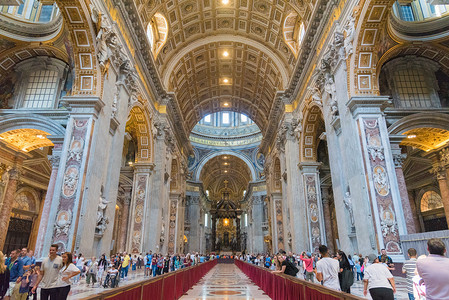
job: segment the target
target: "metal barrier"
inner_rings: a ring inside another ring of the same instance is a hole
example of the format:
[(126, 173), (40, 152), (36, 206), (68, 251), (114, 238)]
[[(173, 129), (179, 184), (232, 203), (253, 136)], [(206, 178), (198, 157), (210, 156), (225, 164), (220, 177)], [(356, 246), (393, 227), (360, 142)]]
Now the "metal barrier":
[(309, 300), (311, 299), (316, 300), (350, 300), (359, 300), (364, 299), (353, 295), (327, 288), (321, 285), (306, 281), (298, 278), (283, 274), (275, 274), (265, 268), (259, 267), (239, 260), (235, 260), (235, 264), (258, 286), (272, 299), (277, 300), (296, 300), (300, 299)]
[(121, 287), (115, 288), (111, 290), (105, 291), (89, 297), (84, 298), (83, 300), (144, 300), (148, 299), (155, 300), (174, 300), (178, 299), (184, 294), (204, 276), (208, 272), (217, 264), (217, 260), (212, 260), (207, 262), (172, 272), (150, 279), (144, 280)]

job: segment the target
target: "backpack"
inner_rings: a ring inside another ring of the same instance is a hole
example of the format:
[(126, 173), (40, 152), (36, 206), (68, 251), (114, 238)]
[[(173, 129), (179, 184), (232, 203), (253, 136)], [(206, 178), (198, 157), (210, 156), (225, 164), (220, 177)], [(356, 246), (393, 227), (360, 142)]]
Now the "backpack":
[(293, 270), (295, 274), (292, 276), (296, 276), (296, 275), (299, 271), (299, 269), (292, 263), (288, 260), (286, 259), (285, 261), (287, 265), (289, 265)]

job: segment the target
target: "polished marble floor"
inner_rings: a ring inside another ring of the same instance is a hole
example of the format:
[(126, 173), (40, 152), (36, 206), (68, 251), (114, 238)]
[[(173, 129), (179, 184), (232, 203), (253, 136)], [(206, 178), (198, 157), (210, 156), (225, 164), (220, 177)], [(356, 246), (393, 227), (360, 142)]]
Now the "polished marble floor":
[[(209, 299), (214, 300), (249, 299), (253, 300), (266, 299), (271, 299), (252, 282), (233, 264), (219, 264), (209, 272), (191, 289), (180, 299), (185, 300), (198, 300)], [(97, 293), (106, 289), (96, 284), (93, 288), (85, 283), (85, 279), (81, 279), (80, 285), (73, 285), (70, 293), (69, 300), (78, 300)], [(405, 279), (400, 277), (395, 277), (396, 286), (397, 286), (396, 300), (404, 300), (408, 299)], [(148, 278), (143, 276), (143, 269), (129, 272), (128, 280), (119, 282), (121, 287)], [(363, 298), (370, 299), (369, 293), (367, 297), (363, 297), (363, 284), (360, 280), (355, 282), (351, 289), (351, 293)]]
[(244, 274), (233, 264), (218, 264), (209, 272), (185, 295), (180, 300), (203, 300), (207, 299), (216, 300), (222, 300), (241, 299), (254, 300), (271, 299), (261, 290)]

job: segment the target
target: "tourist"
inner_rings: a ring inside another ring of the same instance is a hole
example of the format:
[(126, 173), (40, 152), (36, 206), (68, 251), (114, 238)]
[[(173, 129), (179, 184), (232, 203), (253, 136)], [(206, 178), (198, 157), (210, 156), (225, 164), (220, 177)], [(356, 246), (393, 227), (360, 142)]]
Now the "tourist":
[(143, 265), (143, 257), (141, 252), (138, 256), (137, 261), (137, 265), (138, 269), (141, 269)]
[(92, 282), (92, 287), (94, 287), (94, 285), (97, 281), (98, 263), (96, 260), (96, 257), (92, 257), (91, 261), (89, 262), (88, 267), (86, 274), (86, 282), (88, 286), (90, 283), (91, 280)]
[(9, 288), (9, 280), (10, 274), (9, 269), (6, 265), (5, 260), (5, 255), (0, 250), (0, 300), (3, 299), (6, 293)]
[(170, 264), (170, 257), (167, 255), (164, 260), (163, 263), (163, 274), (165, 274), (169, 272)]
[(363, 280), (362, 271), (362, 267), (359, 260), (358, 259), (355, 265), (355, 268), (357, 276), (357, 281), (362, 280)]
[(20, 249), (16, 250), (12, 250), (10, 256), (10, 258), (7, 264), (9, 271), (9, 287), (5, 295), (4, 299), (8, 300), (12, 297), (15, 290), (16, 283), (20, 282), (21, 281), (24, 270), (23, 269), (23, 263), (21, 259), (19, 259)]
[(146, 256), (144, 258), (145, 269), (144, 272), (144, 276), (150, 276), (151, 274), (152, 259), (152, 255), (150, 253), (146, 253)]
[(365, 269), (364, 282), (364, 294), (366, 297), (368, 289), (373, 300), (394, 300), (394, 294), (396, 291), (395, 282), (393, 276), (386, 266), (380, 263), (379, 258), (372, 254), (369, 257), (371, 264)]
[(163, 270), (164, 264), (164, 258), (162, 254), (160, 254), (158, 255), (157, 264), (157, 269), (156, 273), (157, 275), (161, 275)]
[(123, 254), (123, 260), (121, 264), (121, 272), (120, 278), (126, 280), (127, 280), (128, 273), (130, 261), (130, 257), (125, 251)]
[(76, 266), (80, 271), (79, 275), (74, 278), (74, 284), (79, 284), (80, 279), (83, 274), (84, 269), (84, 265), (85, 259), (81, 252), (79, 254), (76, 260), (76, 263), (74, 263)]
[(276, 271), (282, 270), (281, 269), (281, 264), (277, 256), (275, 254), (273, 257), (271, 270)]
[(20, 286), (18, 292), (18, 298), (16, 295), (15, 299), (18, 300), (27, 300), (28, 296), (29, 296), (31, 280), (30, 281), (30, 277), (32, 274), (33, 270), (27, 270), (23, 275), (20, 282)]
[(433, 300), (449, 299), (449, 258), (445, 257), (446, 251), (446, 247), (442, 240), (437, 238), (431, 238), (427, 243), (429, 255), (425, 258), (417, 260), (416, 264), (418, 273), (423, 279), (426, 289), (426, 299)]
[(339, 276), (338, 278), (339, 270), (339, 261), (329, 257), (328, 248), (324, 245), (319, 245), (319, 251), (322, 257), (320, 260), (316, 262), (316, 277), (319, 282), (322, 282), (323, 286), (336, 290), (340, 291)]
[(134, 255), (131, 259), (131, 254), (129, 254), (131, 261), (132, 267), (132, 271), (136, 271), (137, 270), (138, 258), (136, 254), (134, 254)]
[(296, 266), (296, 262), (295, 257), (294, 258), (292, 251), (291, 253), (289, 250), (288, 255), (286, 258), (289, 262)]
[(31, 261), (31, 268), (34, 268), (36, 264), (36, 260), (34, 256), (34, 252), (33, 250), (29, 250), (27, 254), (28, 258), (29, 257)]
[(151, 262), (152, 274), (154, 278), (157, 274), (157, 264), (158, 258), (156, 253), (154, 254), (153, 254)]
[(33, 293), (33, 289), (37, 282), (40, 272), (40, 267), (38, 266), (34, 266), (34, 268), (30, 270), (34, 271), (30, 277), (29, 294), (28, 300), (32, 300), (30, 299), (37, 300), (37, 293), (35, 290)]
[(279, 254), (279, 255), (276, 256), (278, 261), (280, 262), (281, 268), (278, 270), (273, 271), (273, 273), (281, 273), (295, 277), (299, 270), (295, 267), (295, 265), (288, 260), (284, 258), (284, 256)]
[(24, 271), (29, 270), (31, 268), (32, 262), (31, 258), (27, 255), (28, 253), (28, 249), (26, 248), (22, 248), (19, 258), (22, 262), (23, 263), (23, 267)]
[(413, 288), (413, 278), (415, 275), (417, 256), (417, 251), (413, 248), (409, 248), (407, 252), (408, 254), (409, 260), (408, 260), (403, 264), (402, 271), (403, 274), (406, 274), (407, 288), (407, 289), (409, 300), (416, 300), (414, 299)]
[(70, 279), (80, 274), (81, 272), (78, 267), (73, 264), (72, 259), (72, 253), (66, 251), (62, 256), (62, 266), (59, 271), (58, 278), (58, 300), (66, 300), (70, 291), (71, 285)]
[(108, 262), (107, 262), (105, 254), (102, 254), (102, 255), (98, 263), (97, 278), (97, 282), (101, 285), (103, 279), (103, 275), (105, 271), (107, 271), (108, 266)]
[(311, 253), (302, 252), (301, 256), (299, 257), (302, 262), (303, 262), (303, 266), (305, 270), (305, 280), (308, 281), (314, 282), (313, 260)]
[[(413, 283), (413, 293), (414, 299), (419, 300), (426, 300), (426, 287), (424, 281), (420, 275), (419, 276), (418, 272), (416, 268), (414, 272), (415, 276), (414, 275), (412, 279)], [(420, 255), (417, 259), (417, 263), (418, 261), (426, 258), (428, 256), (424, 255)]]
[(350, 293), (350, 288), (352, 285), (354, 281), (353, 267), (350, 264), (349, 260), (346, 255), (343, 251), (339, 250), (337, 253), (337, 257), (339, 261), (339, 277), (340, 287), (343, 292)]
[(63, 261), (61, 257), (57, 255), (58, 247), (57, 243), (50, 246), (49, 256), (43, 260), (36, 284), (32, 289), (33, 294), (41, 283), (40, 300), (59, 300), (58, 295), (59, 291), (58, 286), (58, 279), (59, 271), (62, 266)]
[(386, 257), (385, 258), (385, 263), (390, 269), (388, 270), (395, 270), (390, 268), (394, 268), (393, 260), (387, 254), (385, 249), (381, 249), (381, 254), (379, 255), (378, 256), (379, 261), (382, 261), (382, 256)]

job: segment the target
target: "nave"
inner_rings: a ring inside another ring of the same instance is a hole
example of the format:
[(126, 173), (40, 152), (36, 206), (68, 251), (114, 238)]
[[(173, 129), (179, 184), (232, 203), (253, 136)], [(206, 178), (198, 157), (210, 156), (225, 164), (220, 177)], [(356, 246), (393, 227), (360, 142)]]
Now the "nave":
[(180, 299), (183, 300), (194, 300), (211, 299), (215, 300), (236, 299), (249, 299), (254, 300), (271, 299), (261, 290), (234, 264), (217, 264), (214, 268), (207, 273), (189, 292)]

